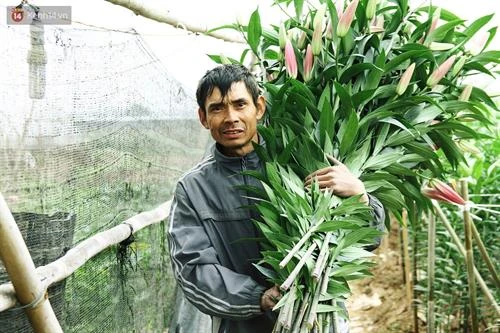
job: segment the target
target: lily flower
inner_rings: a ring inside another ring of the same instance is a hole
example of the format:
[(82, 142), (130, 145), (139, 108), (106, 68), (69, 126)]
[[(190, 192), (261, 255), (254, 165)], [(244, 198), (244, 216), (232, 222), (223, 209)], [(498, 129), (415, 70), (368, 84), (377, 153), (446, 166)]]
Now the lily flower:
[(396, 88), (396, 92), (398, 95), (402, 95), (406, 90), (412, 77), (416, 64), (412, 63), (405, 71), (401, 77)]
[(370, 20), (375, 16), (376, 10), (377, 0), (368, 0), (368, 2), (366, 8), (366, 17), (369, 21)]
[(279, 32), (279, 45), (281, 50), (283, 50), (285, 48), (286, 40), (286, 30), (283, 22), (280, 23)]
[(304, 81), (308, 82), (312, 77), (312, 70), (314, 63), (314, 57), (310, 43), (307, 47), (306, 53), (304, 61), (303, 70), (304, 77)]
[(465, 56), (460, 56), (460, 57), (453, 67), (452, 72), (452, 76), (456, 76), (460, 71), (463, 67), (467, 59)]
[(431, 88), (438, 84), (440, 81), (447, 73), (451, 68), (456, 58), (456, 55), (453, 55), (440, 65), (429, 77), (426, 83)]
[(285, 64), (286, 70), (288, 74), (291, 78), (296, 79), (297, 75), (297, 63), (296, 58), (293, 47), (291, 41), (287, 38), (285, 46)]
[(359, 0), (353, 0), (348, 6), (340, 18), (337, 27), (337, 36), (341, 38), (346, 36), (349, 30), (354, 19), (355, 14), (357, 7), (359, 3)]
[(458, 99), (459, 101), (463, 101), (467, 102), (469, 100), (473, 87), (472, 85), (468, 85), (464, 87), (461, 94)]
[(459, 205), (465, 205), (465, 200), (451, 187), (445, 183), (436, 179), (431, 179), (426, 187), (422, 189), (422, 193), (429, 198), (454, 204)]
[(318, 25), (319, 26), (316, 26), (313, 32), (312, 43), (312, 53), (316, 56), (320, 55), (321, 54), (322, 46), (322, 27)]

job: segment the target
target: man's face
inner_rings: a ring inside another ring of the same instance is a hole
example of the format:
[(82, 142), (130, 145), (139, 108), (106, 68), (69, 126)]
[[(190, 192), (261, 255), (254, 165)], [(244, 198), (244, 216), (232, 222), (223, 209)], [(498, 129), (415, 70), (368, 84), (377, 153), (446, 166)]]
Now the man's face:
[(257, 101), (257, 105), (255, 105), (251, 95), (242, 81), (232, 83), (225, 97), (222, 100), (220, 91), (216, 86), (211, 95), (208, 96), (205, 102), (206, 113), (200, 108), (198, 111), (200, 121), (205, 128), (209, 129), (214, 140), (222, 146), (222, 153), (228, 156), (244, 156), (253, 150), (252, 141), (258, 142), (257, 127), (257, 123), (262, 117), (265, 111), (265, 102), (264, 97), (260, 96)]

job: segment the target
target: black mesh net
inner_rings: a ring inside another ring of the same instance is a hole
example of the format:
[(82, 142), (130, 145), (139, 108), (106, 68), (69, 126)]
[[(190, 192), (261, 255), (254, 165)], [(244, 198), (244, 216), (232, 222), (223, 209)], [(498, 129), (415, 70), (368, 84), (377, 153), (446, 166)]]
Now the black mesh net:
[[(170, 199), (176, 179), (202, 157), (209, 139), (195, 118), (196, 102), (168, 73), (134, 32), (124, 33), (56, 26), (0, 26), (0, 79), (0, 190), (6, 199), (27, 244), (36, 266), (45, 265), (64, 255), (67, 250), (98, 232), (109, 229), (141, 211), (150, 210)], [(65, 332), (163, 332), (168, 326), (175, 295), (163, 223), (140, 230), (133, 240), (102, 252), (64, 281), (49, 288), (51, 302)], [(23, 310), (14, 308), (0, 313), (0, 332), (31, 332)], [(0, 263), (0, 284), (10, 280)]]

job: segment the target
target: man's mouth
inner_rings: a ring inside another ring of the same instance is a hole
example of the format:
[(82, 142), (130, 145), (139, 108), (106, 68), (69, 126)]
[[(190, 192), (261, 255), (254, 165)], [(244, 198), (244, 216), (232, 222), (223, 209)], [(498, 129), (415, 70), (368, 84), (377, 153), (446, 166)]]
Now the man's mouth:
[(223, 131), (223, 134), (230, 134), (228, 135), (234, 134), (238, 134), (243, 132), (243, 129), (227, 129)]

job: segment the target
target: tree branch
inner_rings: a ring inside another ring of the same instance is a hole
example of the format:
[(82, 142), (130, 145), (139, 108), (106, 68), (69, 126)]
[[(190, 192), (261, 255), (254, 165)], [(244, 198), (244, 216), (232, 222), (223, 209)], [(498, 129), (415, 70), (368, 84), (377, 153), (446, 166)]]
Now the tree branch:
[(208, 32), (209, 28), (194, 25), (184, 22), (168, 13), (162, 12), (153, 8), (146, 8), (136, 0), (104, 0), (113, 4), (121, 6), (130, 10), (136, 14), (155, 21), (168, 24), (176, 28), (182, 28), (190, 32), (203, 34), (229, 42), (246, 44), (243, 39), (216, 31), (212, 32)]

